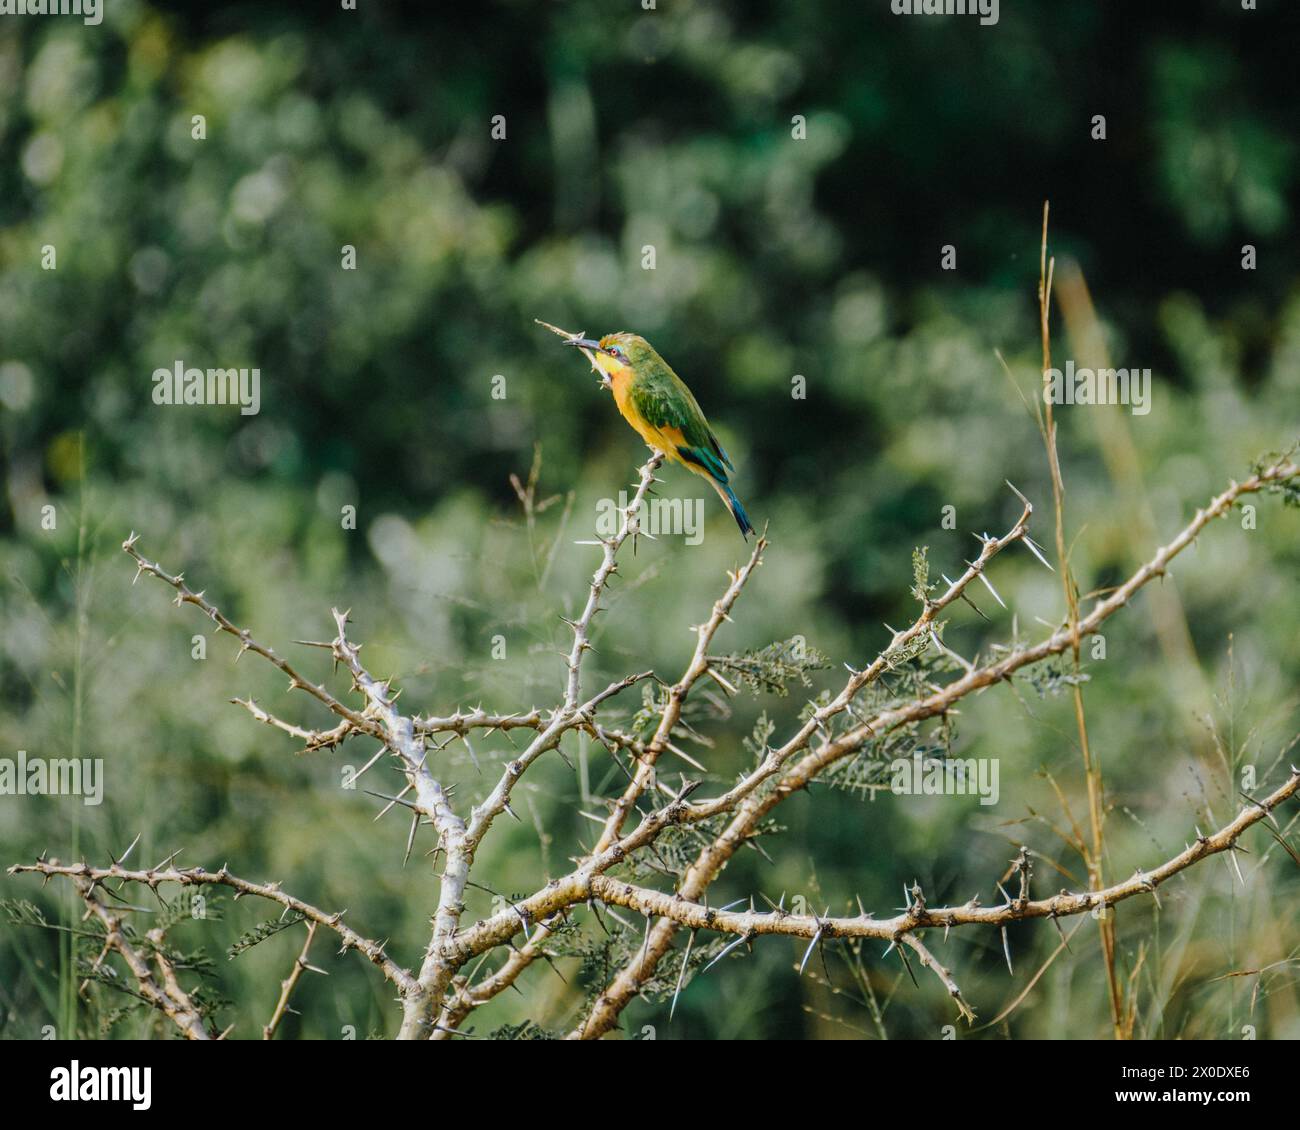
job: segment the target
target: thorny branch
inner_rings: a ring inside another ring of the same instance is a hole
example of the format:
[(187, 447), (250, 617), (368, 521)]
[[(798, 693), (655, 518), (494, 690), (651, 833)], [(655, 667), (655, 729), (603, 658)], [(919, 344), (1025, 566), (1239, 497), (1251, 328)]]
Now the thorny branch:
[(263, 1030), (263, 1040), (272, 1040), (280, 1023), (287, 1013), (293, 1011), (289, 1006), (289, 1001), (303, 973), (309, 970), (324, 975), (324, 971), (309, 964), (307, 958), (319, 924), (312, 920), (307, 926), (306, 939), (289, 975), (282, 983), (280, 996), (271, 1018)]
[[(194, 604), (223, 631), (239, 640), (239, 655), (252, 650), (289, 677), (290, 688), (306, 691), (343, 719), (331, 730), (312, 730), (277, 718), (250, 699), (234, 700), (255, 718), (304, 742), (307, 750), (335, 747), (356, 733), (378, 738), (398, 759), (415, 799), (405, 802), (434, 827), (444, 860), (431, 938), (416, 976), (391, 964), (377, 944), (355, 936), (333, 918), (279, 892), (277, 886), (261, 887), (223, 872), (164, 870), (128, 872), (117, 863), (107, 870), (45, 861), (15, 869), (74, 875), (94, 885), (106, 876), (146, 883), (156, 889), (158, 882), (218, 882), (283, 902), (311, 920), (344, 934), (346, 945), (364, 950), (398, 986), (404, 1009), (400, 1038), (427, 1038), (435, 1029), (434, 1021), (456, 967), (448, 958), (448, 949), (457, 932), (474, 855), (497, 815), (510, 811), (510, 793), (522, 774), (571, 730), (581, 729), (616, 747), (642, 754), (642, 742), (601, 725), (595, 716), (603, 702), (652, 674), (648, 671), (620, 679), (582, 701), (581, 672), (584, 654), (591, 649), (590, 630), (623, 544), (640, 532), (640, 511), (664, 456), (655, 452), (640, 470), (638, 485), (616, 534), (599, 542), (602, 553), (579, 618), (568, 622), (574, 638), (566, 660), (566, 688), (563, 703), (547, 716), (535, 710), (525, 715), (491, 715), (483, 711), (419, 719), (400, 712), (390, 681), (377, 679), (360, 661), (359, 646), (347, 638), (348, 613), (332, 610), (337, 633), (330, 643), (308, 644), (328, 649), (335, 661), (351, 674), (352, 689), (365, 697), (362, 710), (347, 705), (233, 622), (183, 580), (144, 558), (137, 549), (138, 535), (133, 532), (122, 547), (137, 563), (137, 574), (154, 576), (176, 590), (176, 604)], [(527, 749), (510, 761), (489, 795), (464, 818), (454, 809), (448, 792), (427, 765), (426, 739), (443, 731), (462, 736), (479, 727), (504, 730), (526, 727), (537, 731)]]
[[(897, 632), (875, 661), (861, 672), (853, 672), (838, 697), (817, 710), (792, 739), (779, 749), (771, 751), (759, 766), (724, 794), (708, 802), (662, 810), (646, 820), (622, 843), (612, 844), (611, 826), (616, 818), (621, 829), (623, 815), (643, 790), (640, 774), (624, 793), (622, 814), (617, 807), (594, 853), (585, 861), (588, 868), (604, 870), (629, 851), (646, 843), (671, 822), (694, 823), (731, 810), (778, 772), (789, 758), (806, 747), (811, 738), (836, 716), (852, 709), (852, 701), (862, 690), (890, 670), (916, 639), (937, 639), (932, 628), (938, 614), (958, 599), (998, 552), (1023, 538), (1037, 557), (1038, 552), (1026, 534), (1033, 507), (1020, 495), (1024, 506), (1020, 518), (1002, 538), (982, 538), (981, 553), (938, 598), (928, 599), (921, 614), (909, 629)], [(523, 947), (512, 951), (503, 967), (480, 984), (463, 990), (443, 1021), (446, 1028), (454, 1029), (469, 1011), (511, 986), (540, 952), (546, 935), (539, 930)], [(726, 618), (744, 584), (760, 562), (766, 539), (760, 539), (746, 568), (732, 576), (731, 586), (715, 606), (711, 619), (698, 629), (697, 648), (683, 681), (686, 692), (708, 668), (705, 659), (708, 645), (722, 620)], [(654, 740), (666, 743), (686, 694), (671, 696)]]
[[(1071, 916), (1148, 892), (1206, 856), (1233, 848), (1242, 833), (1298, 790), (1300, 774), (1243, 810), (1232, 822), (1156, 868), (1110, 887), (1032, 901), (1028, 893), (1028, 856), (1021, 852), (1021, 893), (998, 906), (927, 907), (917, 887), (902, 914), (878, 920), (865, 913), (852, 918), (712, 909), (703, 899), (735, 851), (751, 840), (770, 811), (832, 766), (900, 727), (949, 712), (961, 700), (1065, 650), (1091, 635), (1243, 495), (1295, 479), (1300, 469), (1285, 457), (1221, 493), (1120, 586), (1037, 644), (1019, 646), (988, 662), (956, 662), (961, 674), (924, 696), (864, 713), (857, 705), (865, 689), (933, 645), (941, 649), (938, 618), (977, 578), (998, 598), (986, 569), (999, 552), (1018, 541), (1042, 559), (1029, 534), (1030, 504), (1002, 537), (980, 536), (980, 554), (937, 594), (923, 593), (921, 613), (862, 670), (852, 670), (840, 691), (813, 709), (785, 743), (767, 748), (753, 768), (718, 795), (695, 800), (699, 780), (669, 791), (655, 777), (656, 762), (672, 745), (684, 703), (706, 674), (727, 685), (710, 666), (709, 647), (761, 560), (767, 539), (761, 539), (696, 632), (695, 648), (681, 678), (659, 701), (654, 736), (644, 741), (596, 719), (602, 703), (653, 673), (627, 675), (583, 699), (582, 668), (592, 625), (622, 545), (639, 531), (638, 513), (662, 458), (657, 452), (641, 469), (636, 494), (615, 537), (600, 540), (601, 556), (580, 615), (572, 621), (562, 698), (554, 709), (503, 714), (478, 709), (444, 716), (402, 714), (391, 685), (368, 672), (347, 632), (348, 614), (335, 610), (335, 638), (322, 646), (348, 673), (364, 705), (350, 707), (230, 621), (200, 593), (139, 554), (135, 533), (123, 544), (139, 570), (173, 587), (177, 604), (192, 603), (246, 650), (263, 657), (341, 720), (332, 728), (315, 730), (278, 719), (250, 700), (234, 700), (260, 722), (276, 727), (312, 749), (334, 748), (357, 734), (376, 738), (397, 758), (415, 798), (401, 801), (435, 829), (444, 863), (429, 941), (416, 974), (389, 959), (382, 944), (360, 936), (333, 916), (280, 891), (278, 884), (255, 884), (222, 870), (178, 869), (169, 860), (153, 869), (129, 870), (119, 862), (103, 868), (44, 859), (9, 870), (69, 877), (106, 931), (106, 947), (121, 953), (145, 998), (193, 1038), (211, 1038), (205, 1022), (155, 945), (156, 976), (97, 893), (109, 879), (150, 886), (216, 884), (276, 902), (308, 921), (308, 946), (318, 926), (338, 934), (344, 950), (358, 949), (396, 986), (403, 1010), (400, 1038), (440, 1038), (454, 1033), (472, 1010), (511, 986), (542, 951), (547, 933), (584, 902), (626, 907), (655, 920), (635, 960), (616, 973), (573, 1036), (595, 1038), (615, 1027), (622, 1009), (649, 981), (680, 926), (752, 939), (770, 933), (810, 939), (811, 948), (832, 937), (875, 938), (909, 950), (937, 977), (965, 1016), (972, 1016), (952, 974), (933, 957), (920, 937), (925, 929)], [(565, 875), (485, 921), (463, 926), (464, 897), (476, 853), (524, 772), (574, 730), (633, 756), (636, 765), (591, 850)], [(435, 735), (518, 729), (533, 731), (529, 746), (506, 764), (494, 787), (463, 816), (427, 762)], [(668, 828), (700, 824), (716, 816), (729, 818), (721, 833), (711, 833), (673, 892), (656, 890), (609, 875), (611, 870), (654, 845)], [(307, 963), (304, 947), (264, 1033), (273, 1034)], [(464, 972), (471, 960), (508, 946), (506, 962), (480, 978)], [(647, 812), (640, 803), (650, 792), (667, 798)], [(522, 931), (526, 943), (515, 949), (512, 939)]]
[[(861, 937), (913, 944), (912, 931), (968, 925), (1001, 926), (1026, 919), (1067, 917), (1107, 907), (1137, 895), (1148, 893), (1203, 858), (1231, 849), (1246, 830), (1270, 815), (1273, 810), (1300, 790), (1300, 769), (1293, 768), (1287, 781), (1267, 796), (1245, 806), (1232, 821), (1211, 835), (1200, 834), (1185, 850), (1150, 871), (1138, 871), (1129, 879), (1098, 891), (1071, 892), (1064, 890), (1050, 898), (1032, 901), (1024, 897), (1010, 898), (998, 906), (982, 907), (977, 898), (959, 907), (930, 907), (914, 896), (905, 912), (888, 919), (876, 919), (867, 912), (851, 918), (791, 914), (778, 909), (770, 911), (731, 911), (716, 909), (683, 898), (680, 893), (668, 894), (604, 876), (592, 877), (590, 892), (604, 902), (669, 920), (683, 926), (750, 937), (767, 934), (809, 938)], [(959, 999), (955, 986), (948, 978), (949, 993)]]
[[(765, 794), (745, 796), (727, 829), (701, 852), (685, 874), (678, 890), (688, 899), (699, 899), (738, 849), (754, 834), (761, 820), (782, 800), (808, 785), (826, 768), (857, 750), (865, 740), (903, 724), (938, 715), (969, 694), (1002, 681), (1024, 667), (1064, 651), (1077, 638), (1088, 638), (1152, 579), (1164, 575), (1171, 560), (1188, 546), (1212, 520), (1225, 514), (1242, 494), (1257, 492), (1272, 483), (1289, 482), (1300, 473), (1295, 463), (1283, 458), (1241, 483), (1233, 483), (1196, 514), (1186, 527), (1107, 597), (1097, 602), (1087, 616), (1036, 645), (1011, 652), (1001, 660), (970, 671), (930, 697), (903, 708), (887, 711), (812, 749), (782, 776), (777, 788)], [(619, 1014), (650, 977), (671, 943), (676, 926), (670, 919), (659, 920), (635, 962), (626, 965), (603, 992), (578, 1032), (585, 1038), (595, 1038), (613, 1028)], [(807, 745), (807, 725), (792, 741), (796, 748), (778, 751), (779, 765)], [(854, 694), (855, 675), (834, 703), (845, 707)], [(868, 670), (877, 669), (891, 652), (887, 648)]]
[(86, 901), (95, 896), (95, 890), (109, 880), (142, 884), (157, 893), (160, 884), (178, 884), (182, 886), (223, 886), (234, 890), (237, 897), (254, 896), (275, 902), (310, 922), (334, 932), (340, 937), (342, 951), (356, 950), (371, 961), (400, 992), (411, 991), (415, 981), (410, 973), (388, 957), (382, 944), (362, 936), (343, 922), (341, 913), (328, 913), (281, 890), (278, 882), (260, 884), (238, 877), (224, 868), (214, 872), (200, 868), (176, 868), (168, 861), (150, 869), (129, 869), (116, 862), (107, 867), (95, 867), (84, 862), (63, 864), (59, 860), (42, 858), (31, 864), (12, 865), (8, 870), (8, 874), (33, 873), (44, 875), (47, 880), (54, 875), (71, 877)]
[(138, 947), (128, 940), (121, 916), (113, 913), (95, 893), (95, 881), (80, 872), (73, 880), (87, 908), (86, 914), (97, 919), (105, 932), (105, 948), (95, 964), (97, 970), (110, 949), (120, 955), (135, 979), (138, 993), (145, 1001), (171, 1019), (187, 1039), (204, 1041), (214, 1039), (197, 1007), (176, 979), (175, 971), (161, 949), (161, 937), (151, 930), (147, 940), (152, 944), (156, 973)]
[[(775, 789), (759, 795), (757, 786), (776, 775), (822, 731), (830, 717), (847, 710), (854, 716), (852, 701), (861, 690), (891, 668), (906, 645), (928, 633), (936, 613), (959, 598), (993, 555), (1012, 542), (1027, 538), (1028, 504), (1017, 523), (1000, 539), (985, 538), (981, 554), (938, 598), (929, 601), (911, 628), (895, 634), (883, 652), (864, 671), (852, 673), (841, 694), (819, 709), (785, 745), (770, 752), (760, 765), (732, 789), (716, 798), (693, 803), (681, 797), (646, 818), (633, 830), (602, 853), (587, 857), (576, 871), (516, 906), (515, 913), (498, 915), (465, 932), (459, 939), (466, 961), (518, 933), (520, 918), (543, 921), (590, 896), (592, 876), (601, 875), (634, 851), (649, 844), (669, 825), (697, 822), (722, 812), (736, 812), (726, 830), (703, 850), (685, 874), (677, 892), (688, 901), (700, 898), (736, 851), (754, 835), (760, 822), (780, 801), (812, 782), (824, 769), (861, 748), (864, 743), (910, 722), (940, 715), (968, 695), (1010, 678), (1016, 671), (1069, 649), (1075, 636), (1089, 637), (1152, 579), (1164, 575), (1171, 559), (1188, 546), (1214, 518), (1223, 516), (1240, 496), (1295, 478), (1300, 471), (1290, 460), (1280, 460), (1242, 483), (1234, 483), (1195, 515), (1185, 528), (1073, 627), (1065, 626), (1040, 643), (1013, 651), (997, 662), (967, 669), (966, 674), (928, 697), (866, 719), (836, 739), (826, 738), (781, 775)], [(669, 948), (677, 924), (666, 917), (656, 924), (642, 949), (601, 994), (580, 1033), (590, 1038), (610, 1030), (622, 1009), (652, 976), (656, 965)], [(511, 954), (501, 969), (474, 986), (463, 986), (447, 1017), (458, 1022), (469, 1012), (512, 984), (541, 949), (535, 938)]]

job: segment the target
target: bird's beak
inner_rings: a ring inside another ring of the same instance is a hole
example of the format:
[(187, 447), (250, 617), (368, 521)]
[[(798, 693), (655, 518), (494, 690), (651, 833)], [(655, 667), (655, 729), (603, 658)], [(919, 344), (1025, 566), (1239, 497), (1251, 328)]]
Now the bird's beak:
[(602, 348), (599, 342), (594, 340), (579, 337), (567, 339), (564, 344), (603, 353), (608, 351)]

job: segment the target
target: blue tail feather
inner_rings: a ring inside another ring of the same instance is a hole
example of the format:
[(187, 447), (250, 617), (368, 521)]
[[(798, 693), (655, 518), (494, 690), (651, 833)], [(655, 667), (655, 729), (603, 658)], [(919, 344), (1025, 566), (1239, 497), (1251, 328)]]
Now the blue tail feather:
[[(679, 446), (676, 450), (686, 464), (691, 464), (710, 480), (734, 517), (743, 536), (747, 539), (749, 534), (755, 531), (744, 509), (727, 480), (725, 472), (712, 453), (698, 447)], [(719, 447), (719, 455), (730, 465), (725, 454)]]
[(730, 485), (725, 483), (720, 485), (728, 506), (743, 536), (747, 539), (749, 534), (753, 533), (754, 529), (742, 505)]

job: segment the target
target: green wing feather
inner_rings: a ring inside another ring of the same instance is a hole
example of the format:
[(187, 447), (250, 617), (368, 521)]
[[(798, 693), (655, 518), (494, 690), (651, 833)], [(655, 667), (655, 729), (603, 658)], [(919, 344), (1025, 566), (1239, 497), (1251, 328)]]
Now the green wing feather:
[(690, 390), (661, 358), (659, 363), (646, 367), (638, 373), (631, 390), (631, 397), (639, 414), (656, 428), (675, 428), (681, 431), (687, 443), (677, 449), (682, 457), (701, 466), (716, 480), (725, 484), (728, 480), (727, 470), (735, 470), (729, 457), (713, 433), (702, 411)]

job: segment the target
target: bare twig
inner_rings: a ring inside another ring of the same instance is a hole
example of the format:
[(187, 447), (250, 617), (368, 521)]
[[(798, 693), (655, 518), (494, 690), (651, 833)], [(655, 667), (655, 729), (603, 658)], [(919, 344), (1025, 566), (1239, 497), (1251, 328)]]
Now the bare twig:
[(356, 729), (379, 737), (383, 736), (376, 724), (339, 701), (322, 686), (310, 681), (270, 648), (257, 641), (247, 629), (239, 628), (205, 598), (204, 592), (194, 592), (184, 583), (184, 574), (171, 575), (158, 565), (147, 560), (135, 549), (140, 536), (133, 532), (122, 544), (123, 550), (134, 559), (137, 565), (136, 580), (143, 574), (148, 574), (171, 586), (177, 593), (175, 600), (177, 606), (187, 603), (195, 605), (224, 632), (239, 640), (240, 648), (237, 659), (246, 651), (251, 651), (270, 662), (288, 677), (290, 688), (303, 690), (327, 706), (330, 710), (348, 720)]
[(273, 1038), (284, 1015), (290, 1010), (288, 1004), (290, 998), (303, 973), (309, 969), (321, 973), (325, 972), (310, 965), (307, 959), (319, 923), (310, 920), (307, 924), (307, 935), (302, 948), (289, 975), (282, 983), (280, 996), (272, 1016), (263, 1029), (263, 1040), (269, 1040)]

